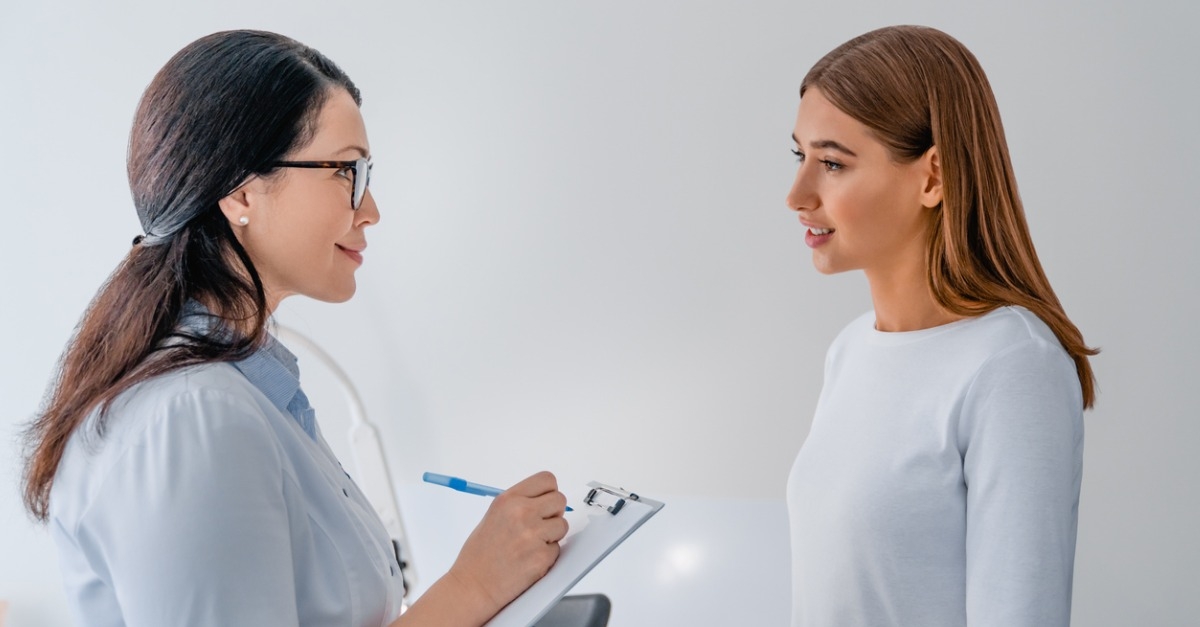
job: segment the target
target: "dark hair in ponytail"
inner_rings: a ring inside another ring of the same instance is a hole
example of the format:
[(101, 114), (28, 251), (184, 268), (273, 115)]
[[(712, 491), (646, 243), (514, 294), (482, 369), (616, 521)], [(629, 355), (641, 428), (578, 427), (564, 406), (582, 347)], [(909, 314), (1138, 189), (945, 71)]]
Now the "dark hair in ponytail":
[[(319, 112), (333, 90), (344, 89), (361, 105), (359, 90), (337, 66), (314, 49), (274, 33), (244, 30), (215, 33), (191, 43), (168, 61), (146, 89), (135, 116), (129, 145), (128, 174), (134, 203), (144, 232), (89, 305), (65, 350), (40, 413), (27, 427), (24, 484), (24, 504), (38, 521), (48, 518), (50, 488), (68, 441), (95, 409), (101, 409), (92, 427), (100, 436), (105, 432), (106, 411), (117, 396), (141, 381), (194, 364), (242, 359), (263, 341), (268, 314), (264, 286), (217, 204), (251, 176), (271, 173), (271, 164), (311, 141)], [(229, 333), (197, 334), (178, 328), (180, 314), (191, 299), (201, 302)]]

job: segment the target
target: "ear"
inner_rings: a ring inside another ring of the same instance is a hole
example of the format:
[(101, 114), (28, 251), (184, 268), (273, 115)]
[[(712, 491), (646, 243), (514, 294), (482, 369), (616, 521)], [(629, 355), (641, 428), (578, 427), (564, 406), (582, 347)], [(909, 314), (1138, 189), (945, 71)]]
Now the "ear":
[(943, 202), (943, 179), (938, 148), (934, 144), (921, 158), (923, 166), (922, 171), (925, 181), (920, 197), (922, 206), (932, 209), (938, 207)]
[(251, 215), (254, 204), (249, 184), (243, 184), (228, 195), (218, 201), (219, 208), (236, 233), (241, 224), (238, 222), (243, 218)]

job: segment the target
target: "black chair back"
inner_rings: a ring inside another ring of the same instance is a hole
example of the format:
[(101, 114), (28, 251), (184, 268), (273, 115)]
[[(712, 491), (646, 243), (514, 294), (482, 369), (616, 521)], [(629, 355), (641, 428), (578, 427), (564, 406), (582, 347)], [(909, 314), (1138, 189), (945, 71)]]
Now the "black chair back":
[(600, 594), (566, 595), (533, 626), (536, 627), (606, 627), (611, 610), (611, 603), (607, 596)]

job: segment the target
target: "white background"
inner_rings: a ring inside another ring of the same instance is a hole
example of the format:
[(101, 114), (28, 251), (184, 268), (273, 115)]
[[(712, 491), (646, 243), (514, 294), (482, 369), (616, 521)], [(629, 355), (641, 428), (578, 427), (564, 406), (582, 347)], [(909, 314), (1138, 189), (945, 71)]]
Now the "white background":
[[(277, 317), (321, 342), (356, 380), (383, 437), (426, 584), (443, 570), (486, 503), (418, 484), (427, 469), (503, 486), (546, 467), (570, 490), (596, 478), (664, 499), (669, 505), (588, 581), (614, 598), (613, 625), (649, 625), (687, 616), (693, 624), (783, 624), (789, 607), (784, 480), (808, 427), (820, 386), (823, 352), (842, 324), (871, 306), (861, 275), (823, 277), (812, 270), (799, 225), (782, 203), (795, 167), (789, 148), (799, 81), (821, 55), (852, 36), (889, 23), (922, 23), (951, 32), (977, 54), (995, 88), (1035, 243), (1068, 314), (1103, 352), (1093, 362), (1101, 386), (1097, 409), (1089, 413), (1074, 598), (1076, 625), (1186, 625), (1200, 615), (1196, 584), (1200, 423), (1192, 400), (1200, 364), (1197, 178), (1200, 12), (1194, 3), (951, 3), (682, 2), (359, 2), (41, 3), (6, 0), (0, 23), (0, 177), (5, 235), (0, 257), (0, 598), (11, 602), (10, 626), (67, 625), (54, 551), (45, 530), (29, 522), (18, 500), (19, 428), (36, 410), (53, 366), (80, 313), (139, 231), (124, 177), (125, 147), (136, 100), (159, 67), (188, 41), (217, 30), (249, 27), (280, 31), (322, 50), (359, 84), (376, 166), (372, 187), (384, 218), (372, 231), (356, 299), (341, 306), (289, 300)], [(301, 363), (326, 434), (339, 446), (345, 423), (337, 393), (310, 359)]]

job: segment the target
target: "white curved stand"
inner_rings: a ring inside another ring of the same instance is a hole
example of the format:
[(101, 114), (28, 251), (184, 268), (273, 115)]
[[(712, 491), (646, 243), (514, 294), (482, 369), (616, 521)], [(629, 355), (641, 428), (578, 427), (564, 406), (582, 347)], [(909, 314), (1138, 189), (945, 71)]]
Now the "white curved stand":
[(352, 423), (348, 434), (354, 458), (357, 476), (356, 481), (378, 513), (394, 542), (403, 582), (406, 601), (417, 582), (416, 569), (388, 469), (384, 453), (376, 428), (367, 418), (363, 402), (349, 377), (329, 354), (304, 335), (279, 323), (275, 323), (274, 332), (277, 338), (286, 344), (301, 346), (324, 364), (335, 377), (347, 399)]

